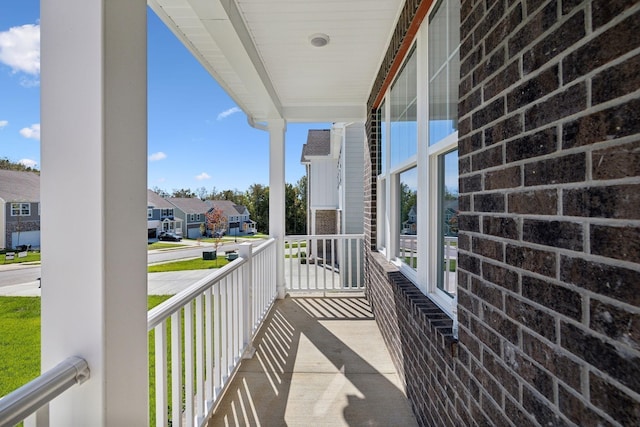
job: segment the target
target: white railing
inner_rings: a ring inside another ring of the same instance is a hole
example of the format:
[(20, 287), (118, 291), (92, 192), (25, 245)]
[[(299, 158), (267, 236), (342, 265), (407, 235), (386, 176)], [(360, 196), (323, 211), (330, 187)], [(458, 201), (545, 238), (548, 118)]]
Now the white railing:
[(285, 279), (287, 283), (287, 291), (294, 292), (299, 291), (362, 290), (364, 286), (363, 274), (364, 248), (364, 235), (328, 235), (296, 236), (285, 236), (284, 250), (285, 254)]
[(402, 261), (414, 269), (417, 269), (417, 235), (401, 234), (399, 238), (399, 256)]
[(26, 425), (48, 426), (48, 403), (74, 385), (84, 383), (90, 376), (88, 364), (84, 359), (77, 357), (70, 357), (35, 379), (0, 399), (0, 427), (8, 427), (13, 426), (24, 420)]
[[(214, 272), (148, 312), (148, 331), (154, 331), (155, 345), (155, 408), (156, 426), (168, 426), (170, 418), (172, 427), (205, 425), (217, 402), (243, 357), (252, 351), (251, 343), (254, 335), (267, 313), (276, 296), (276, 247), (274, 238), (255, 248), (249, 243), (239, 245), (239, 256), (236, 260)], [(171, 415), (166, 409), (171, 406)]]

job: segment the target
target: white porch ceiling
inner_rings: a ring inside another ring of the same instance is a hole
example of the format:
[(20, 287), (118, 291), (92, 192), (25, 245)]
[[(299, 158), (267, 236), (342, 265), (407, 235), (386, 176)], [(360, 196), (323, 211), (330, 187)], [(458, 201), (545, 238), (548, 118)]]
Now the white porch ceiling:
[[(291, 122), (363, 121), (366, 117), (366, 102), (382, 60), (404, 0), (148, 0), (148, 4), (194, 55), (252, 120), (258, 122), (281, 118)], [(308, 38), (315, 33), (325, 33), (331, 38), (329, 44), (321, 48), (313, 47)]]

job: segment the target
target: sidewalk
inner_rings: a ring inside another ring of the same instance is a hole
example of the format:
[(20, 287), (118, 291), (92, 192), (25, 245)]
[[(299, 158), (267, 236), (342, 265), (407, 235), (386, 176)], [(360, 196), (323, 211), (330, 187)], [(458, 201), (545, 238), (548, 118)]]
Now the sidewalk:
[[(189, 271), (182, 271), (158, 273), (148, 273), (147, 287), (149, 295), (171, 295), (175, 294), (211, 273), (215, 270), (191, 270)], [(0, 287), (0, 296), (41, 296), (40, 281), (34, 281), (20, 284)]]

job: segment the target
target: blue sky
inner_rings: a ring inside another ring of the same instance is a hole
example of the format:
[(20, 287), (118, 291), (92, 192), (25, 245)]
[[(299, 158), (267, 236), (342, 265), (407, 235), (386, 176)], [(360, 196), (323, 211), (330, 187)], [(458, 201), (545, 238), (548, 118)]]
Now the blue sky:
[[(209, 191), (214, 187), (219, 191), (228, 189), (244, 191), (253, 183), (268, 185), (268, 133), (249, 127), (245, 115), (153, 13), (148, 11), (148, 83), (149, 89), (148, 116), (148, 186), (161, 188), (170, 192), (174, 189), (204, 187)], [(40, 168), (39, 65), (39, 0), (4, 1), (0, 7), (0, 156)], [(288, 124), (286, 139), (286, 182), (294, 183), (304, 175), (304, 168), (299, 162), (302, 145), (306, 140), (308, 129), (329, 128), (329, 123), (311, 124)]]

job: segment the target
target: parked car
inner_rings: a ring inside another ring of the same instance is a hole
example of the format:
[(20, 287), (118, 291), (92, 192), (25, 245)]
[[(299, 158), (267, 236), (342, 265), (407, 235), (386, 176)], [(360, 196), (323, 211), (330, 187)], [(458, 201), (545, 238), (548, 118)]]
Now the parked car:
[(225, 232), (223, 231), (216, 231), (213, 233), (213, 237), (216, 238), (220, 238), (224, 236), (225, 234)]
[(182, 240), (182, 237), (178, 235), (173, 232), (161, 232), (158, 237), (158, 240), (163, 241), (173, 241), (178, 242)]

